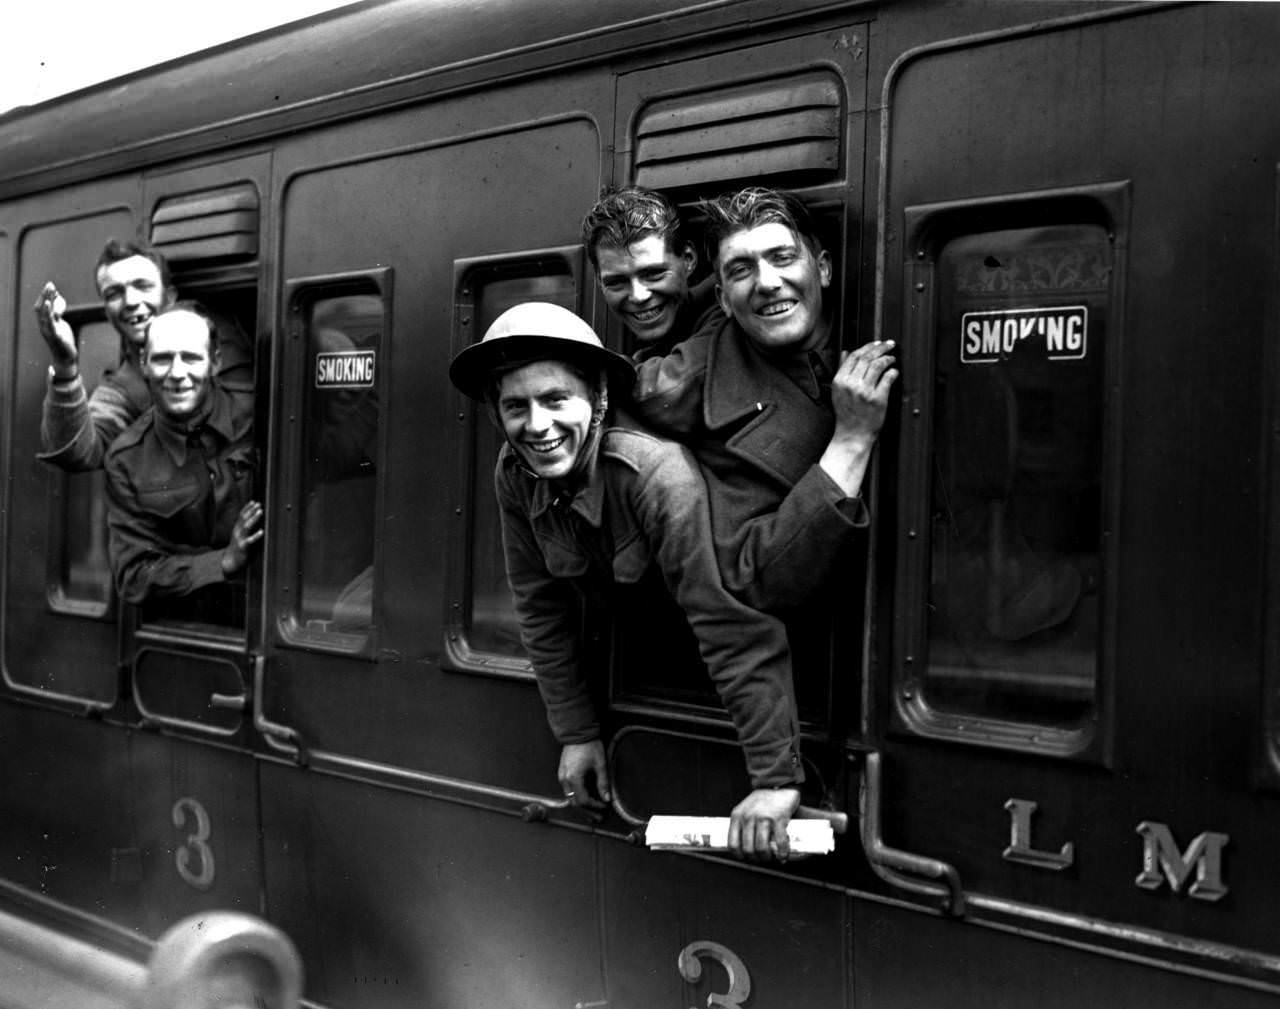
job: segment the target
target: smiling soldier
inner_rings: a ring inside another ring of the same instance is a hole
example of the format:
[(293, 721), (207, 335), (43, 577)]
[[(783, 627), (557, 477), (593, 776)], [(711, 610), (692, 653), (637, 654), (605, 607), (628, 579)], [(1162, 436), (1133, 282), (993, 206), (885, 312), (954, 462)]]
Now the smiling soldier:
[[(109, 554), (120, 598), (135, 604), (166, 597), (182, 597), (232, 582), (246, 565), (251, 547), (261, 538), (262, 505), (252, 499), (254, 482), (253, 387), (217, 378), (215, 374), (219, 360), (216, 329), (207, 314), (195, 303), (182, 302), (160, 311), (148, 329), (140, 365), (154, 404), (112, 444), (105, 462), (108, 493)], [(214, 591), (173, 612), (193, 618), (226, 622), (227, 595)]]
[[(71, 325), (63, 317), (67, 303), (53, 283), (45, 283), (35, 305), (36, 323), (52, 357), (42, 414), (40, 459), (71, 472), (97, 469), (114, 439), (151, 405), (151, 396), (139, 364), (151, 321), (176, 298), (165, 256), (151, 246), (137, 241), (112, 239), (104, 247), (93, 273), (106, 318), (121, 338), (122, 353), (119, 365), (108, 372), (88, 396), (80, 369), (80, 351)], [(232, 321), (218, 318), (224, 375), (251, 378), (251, 360), (244, 333)]]
[(452, 382), (466, 395), (490, 405), (506, 438), (495, 472), (507, 572), (525, 648), (531, 660), (553, 734), (562, 747), (558, 776), (566, 796), (576, 805), (597, 808), (612, 797), (608, 769), (581, 640), (581, 600), (606, 601), (614, 585), (636, 583), (655, 564), (697, 638), (701, 657), (738, 732), (753, 790), (731, 811), (729, 843), (733, 851), (754, 858), (787, 857), (786, 826), (799, 801), (800, 768), (798, 722), (785, 632), (779, 621), (740, 604), (722, 585), (712, 547), (704, 484), (688, 451), (680, 445), (606, 423), (610, 393), (626, 392), (635, 378), (628, 359), (605, 349), (589, 326), (571, 312), (549, 303), (524, 303), (501, 314), (479, 342), (458, 353), (449, 369)]
[(707, 247), (714, 249), (718, 300), (726, 315), (706, 318), (697, 333), (666, 355), (641, 363), (632, 403), (636, 416), (658, 431), (689, 444), (707, 481), (716, 551), (727, 587), (751, 605), (779, 613), (801, 607), (839, 566), (843, 547), (869, 520), (860, 495), (866, 469), (885, 416), (890, 388), (897, 377), (891, 341), (868, 343), (840, 359), (822, 298), (833, 276), (830, 255), (822, 248), (804, 204), (789, 194), (754, 187), (702, 204), (708, 216)]
[(583, 240), (608, 308), (634, 336), (636, 361), (663, 354), (692, 333), (705, 313), (716, 308), (713, 277), (691, 287), (690, 282), (698, 258), (692, 244), (684, 238), (677, 209), (662, 194), (638, 186), (605, 193), (583, 220), (582, 231)]

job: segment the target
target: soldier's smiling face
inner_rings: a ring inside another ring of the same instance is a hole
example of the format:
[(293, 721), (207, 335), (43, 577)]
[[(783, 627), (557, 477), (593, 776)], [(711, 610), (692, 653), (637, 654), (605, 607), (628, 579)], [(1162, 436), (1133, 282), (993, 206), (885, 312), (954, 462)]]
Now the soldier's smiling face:
[(813, 249), (785, 224), (772, 222), (728, 234), (720, 241), (717, 259), (718, 286), (717, 291), (722, 309), (734, 318), (754, 344), (763, 350), (788, 353), (814, 349), (823, 343), (826, 336), (822, 313), (823, 291), (831, 281), (831, 263), (827, 252)]
[(173, 292), (164, 285), (159, 266), (148, 257), (135, 255), (102, 265), (97, 272), (96, 281), (108, 320), (130, 345), (140, 348), (145, 344), (149, 327), (156, 315), (173, 300)]
[(209, 321), (197, 313), (181, 309), (159, 315), (151, 323), (147, 335), (143, 366), (157, 410), (173, 420), (182, 420), (196, 414), (205, 403), (212, 390), (212, 378), (217, 362), (217, 353), (213, 346)]
[(590, 432), (594, 408), (588, 383), (575, 370), (560, 362), (538, 361), (521, 367), (503, 376), (499, 384), (497, 408), (507, 439), (529, 470), (541, 479), (560, 479), (571, 473), (587, 443)]

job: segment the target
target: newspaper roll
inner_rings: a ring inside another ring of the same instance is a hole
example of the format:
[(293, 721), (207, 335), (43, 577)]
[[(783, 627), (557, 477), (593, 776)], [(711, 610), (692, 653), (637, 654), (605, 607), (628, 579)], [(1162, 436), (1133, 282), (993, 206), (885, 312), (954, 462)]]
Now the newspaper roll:
[[(728, 817), (711, 817), (660, 815), (650, 818), (646, 831), (646, 845), (654, 850), (693, 850), (728, 851), (727, 838), (730, 821)], [(825, 854), (834, 850), (834, 835), (830, 821), (825, 819), (793, 819), (788, 823), (788, 835), (791, 851), (796, 854)]]

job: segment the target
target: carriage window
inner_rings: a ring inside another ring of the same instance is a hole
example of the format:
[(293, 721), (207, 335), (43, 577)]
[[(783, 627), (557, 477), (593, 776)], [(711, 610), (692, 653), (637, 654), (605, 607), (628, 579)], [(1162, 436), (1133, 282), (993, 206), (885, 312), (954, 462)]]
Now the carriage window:
[[(470, 525), (466, 535), (459, 538), (451, 583), (450, 653), (458, 667), (499, 674), (528, 672), (506, 575), (499, 514), (493, 488), (493, 469), (504, 439), (483, 408), (469, 402), (459, 415), (470, 433), (462, 441), (460, 471), (467, 473), (467, 506), (462, 510)], [(455, 265), (455, 351), (481, 338), (490, 324), (505, 310), (525, 301), (551, 302), (577, 312), (581, 253), (577, 247), (460, 262)]]
[[(57, 611), (100, 617), (108, 612), (112, 596), (112, 576), (107, 550), (105, 479), (101, 469), (92, 472), (71, 474), (51, 470), (56, 503), (51, 513), (56, 524), (52, 540), (56, 547), (49, 554), (50, 605)], [(97, 386), (104, 372), (118, 365), (120, 354), (120, 339), (112, 326), (104, 321), (92, 321), (76, 326), (80, 355), (80, 369), (90, 390)], [(69, 312), (69, 321), (76, 321)]]
[(932, 465), (927, 560), (927, 597), (922, 637), (926, 658), (914, 711), (927, 726), (982, 736), (981, 720), (992, 726), (989, 741), (1000, 738), (999, 724), (1043, 725), (1039, 741), (1062, 732), (1061, 746), (1070, 749), (1069, 734), (1092, 718), (1096, 700), (1102, 560), (1105, 360), (1111, 248), (1104, 228), (1083, 225), (997, 231), (957, 238), (943, 246), (937, 259), (937, 304), (934, 330)]
[(303, 299), (299, 305), (305, 333), (305, 375), (303, 387), (300, 475), (301, 496), (296, 564), (296, 627), (308, 635), (329, 636), (334, 644), (360, 645), (373, 626), (378, 441), (380, 409), (377, 386), (384, 322), (384, 295), (371, 283)]

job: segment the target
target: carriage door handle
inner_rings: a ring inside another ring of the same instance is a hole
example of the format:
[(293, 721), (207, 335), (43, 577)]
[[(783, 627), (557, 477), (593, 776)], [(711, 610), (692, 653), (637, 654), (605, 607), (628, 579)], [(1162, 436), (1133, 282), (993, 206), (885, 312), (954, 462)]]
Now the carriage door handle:
[(295, 729), (272, 721), (266, 717), (264, 706), (265, 656), (259, 653), (253, 656), (253, 727), (259, 732), (270, 747), (293, 758), (300, 765), (306, 765), (308, 761), (307, 750), (300, 734)]
[(248, 702), (247, 694), (243, 693), (233, 695), (231, 694), (213, 693), (210, 698), (210, 706), (216, 708), (230, 710), (242, 711), (246, 709)]
[[(958, 873), (953, 866), (943, 861), (895, 849), (886, 845), (881, 836), (881, 801), (882, 797), (881, 754), (874, 751), (866, 754), (862, 790), (860, 798), (861, 836), (864, 852), (873, 871), (881, 878), (895, 887), (941, 900), (948, 913), (957, 916), (964, 915), (965, 900)], [(923, 877), (941, 882), (929, 882), (912, 877)]]

